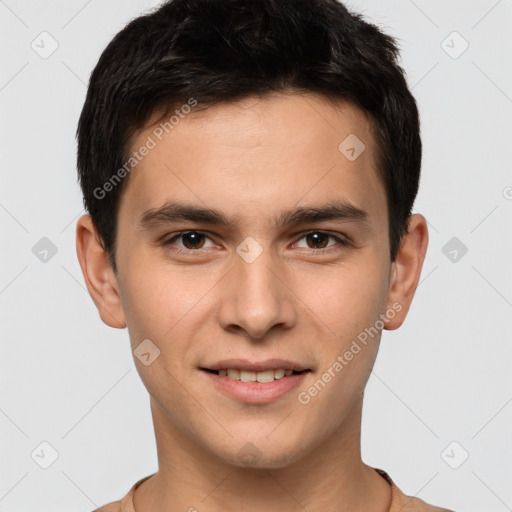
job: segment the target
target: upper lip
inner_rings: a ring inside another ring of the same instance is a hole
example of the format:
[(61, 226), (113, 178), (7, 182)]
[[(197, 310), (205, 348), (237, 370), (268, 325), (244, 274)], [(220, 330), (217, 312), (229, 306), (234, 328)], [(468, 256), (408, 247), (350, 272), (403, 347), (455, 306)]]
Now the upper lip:
[(247, 371), (260, 372), (270, 370), (276, 370), (281, 369), (299, 371), (309, 370), (309, 368), (299, 363), (283, 359), (269, 359), (257, 362), (252, 362), (246, 359), (226, 359), (201, 368), (219, 371), (222, 369), (235, 369)]

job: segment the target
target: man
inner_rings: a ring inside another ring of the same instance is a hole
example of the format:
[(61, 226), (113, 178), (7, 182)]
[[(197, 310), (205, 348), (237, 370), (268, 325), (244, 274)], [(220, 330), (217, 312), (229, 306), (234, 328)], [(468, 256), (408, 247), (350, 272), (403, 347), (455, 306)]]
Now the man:
[(418, 499), (405, 496), (384, 471), (365, 465), (361, 458), (360, 442), (363, 393), (377, 355), (382, 329), (396, 329), (403, 323), (417, 287), (428, 242), (426, 218), (411, 213), (419, 182), (421, 155), (418, 112), (399, 65), (394, 41), (334, 0), (171, 0), (155, 11), (132, 21), (109, 43), (92, 74), (78, 129), (78, 169), (87, 212), (77, 223), (77, 251), (86, 284), (104, 322), (115, 329), (127, 327), (137, 370), (150, 395), (159, 462), (159, 471), (138, 481), (123, 499), (100, 508), (102, 512), (235, 511), (442, 511)]

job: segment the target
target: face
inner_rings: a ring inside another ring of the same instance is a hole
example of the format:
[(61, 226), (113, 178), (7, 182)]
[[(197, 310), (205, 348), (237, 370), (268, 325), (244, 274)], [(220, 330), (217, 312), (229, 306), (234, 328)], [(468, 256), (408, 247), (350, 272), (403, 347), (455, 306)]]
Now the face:
[[(133, 351), (144, 349), (147, 365), (135, 357), (136, 367), (151, 397), (155, 428), (172, 432), (183, 441), (231, 464), (281, 467), (346, 434), (354, 422), (377, 352), (382, 326), (388, 327), (403, 315), (409, 303), (398, 303), (392, 289), (397, 272), (389, 257), (388, 220), (385, 191), (376, 169), (376, 152), (369, 121), (361, 111), (346, 102), (336, 107), (320, 96), (289, 93), (249, 99), (188, 114), (170, 131), (155, 137), (155, 125), (149, 125), (132, 140), (132, 150), (142, 147), (150, 136), (156, 144), (133, 170), (119, 204), (116, 255), (118, 272), (113, 285), (119, 297), (119, 312), (128, 328)], [(280, 368), (304, 372), (283, 376)], [(240, 371), (241, 381), (231, 379)], [(265, 382), (242, 382), (256, 378)]]

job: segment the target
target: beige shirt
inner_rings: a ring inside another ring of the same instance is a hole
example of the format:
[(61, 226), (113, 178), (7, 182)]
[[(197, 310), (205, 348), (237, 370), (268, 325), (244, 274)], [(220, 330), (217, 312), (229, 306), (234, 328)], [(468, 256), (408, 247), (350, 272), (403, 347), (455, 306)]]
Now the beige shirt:
[[(389, 512), (454, 512), (447, 509), (439, 508), (428, 504), (418, 498), (406, 496), (400, 490), (394, 483), (387, 473), (380, 469), (374, 468), (389, 484), (391, 488), (392, 499)], [(110, 503), (94, 511), (95, 512), (136, 512), (133, 503), (133, 497), (135, 489), (146, 480), (153, 476), (153, 474), (143, 478), (136, 482), (125, 496), (121, 500)]]

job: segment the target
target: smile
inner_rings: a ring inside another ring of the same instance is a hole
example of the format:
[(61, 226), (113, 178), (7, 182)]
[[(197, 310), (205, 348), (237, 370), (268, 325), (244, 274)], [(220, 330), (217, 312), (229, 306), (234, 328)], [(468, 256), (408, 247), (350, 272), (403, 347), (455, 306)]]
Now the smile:
[(300, 374), (310, 370), (296, 371), (289, 369), (281, 369), (261, 371), (258, 372), (245, 370), (233, 369), (230, 368), (226, 369), (214, 370), (206, 369), (204, 370), (218, 375), (222, 377), (226, 377), (233, 380), (245, 382), (250, 382), (267, 383), (287, 377), (295, 374), (296, 375)]
[(216, 370), (201, 368), (201, 373), (212, 382), (216, 390), (240, 402), (251, 404), (264, 404), (273, 402), (288, 395), (294, 389), (301, 385), (308, 374), (311, 370), (296, 371), (289, 369), (280, 369), (260, 371), (259, 372), (244, 370), (232, 369), (232, 368)]

